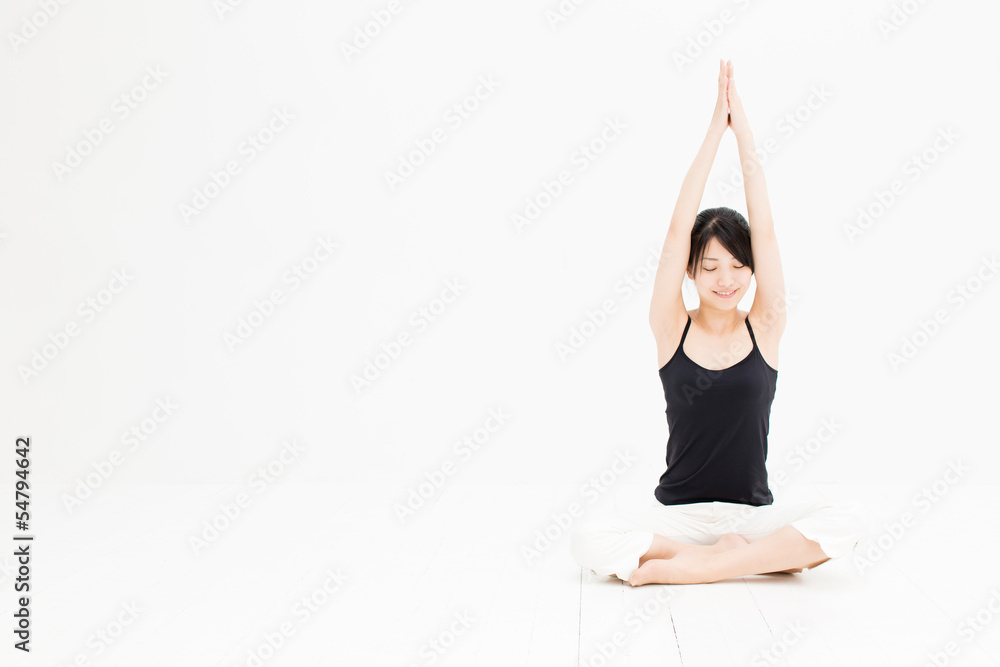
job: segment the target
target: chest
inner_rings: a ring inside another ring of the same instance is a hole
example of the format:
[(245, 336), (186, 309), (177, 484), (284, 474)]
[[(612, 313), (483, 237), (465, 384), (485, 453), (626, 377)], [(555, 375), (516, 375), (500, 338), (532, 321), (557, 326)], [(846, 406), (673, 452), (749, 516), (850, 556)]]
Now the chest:
[[(725, 339), (710, 337), (692, 327), (684, 339), (681, 350), (686, 357), (695, 364), (705, 370), (722, 370), (730, 368), (748, 358), (753, 351), (754, 342), (745, 326)], [(770, 368), (778, 370), (778, 354), (777, 343), (770, 338), (766, 331), (756, 332), (756, 346), (761, 356)]]
[(668, 417), (693, 419), (705, 429), (710, 423), (720, 428), (726, 428), (767, 411), (773, 398), (776, 385), (776, 373), (766, 370), (757, 357), (724, 369), (712, 370), (703, 368), (683, 357), (659, 370), (666, 401)]
[(682, 351), (687, 358), (705, 370), (721, 370), (729, 368), (746, 359), (751, 353), (753, 349), (753, 342), (744, 326), (744, 331), (725, 340), (713, 339), (705, 337), (700, 337), (689, 332), (683, 343)]

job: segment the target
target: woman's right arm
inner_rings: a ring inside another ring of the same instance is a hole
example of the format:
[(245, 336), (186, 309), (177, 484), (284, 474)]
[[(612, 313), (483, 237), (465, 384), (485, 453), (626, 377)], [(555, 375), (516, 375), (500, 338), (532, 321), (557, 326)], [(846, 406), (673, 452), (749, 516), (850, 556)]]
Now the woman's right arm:
[(728, 125), (727, 72), (725, 64), (720, 59), (720, 70), (717, 103), (709, 129), (696, 157), (685, 177), (671, 218), (655, 277), (649, 315), (649, 322), (655, 336), (670, 331), (686, 314), (681, 289), (690, 253), (690, 238), (710, 171), (723, 135)]

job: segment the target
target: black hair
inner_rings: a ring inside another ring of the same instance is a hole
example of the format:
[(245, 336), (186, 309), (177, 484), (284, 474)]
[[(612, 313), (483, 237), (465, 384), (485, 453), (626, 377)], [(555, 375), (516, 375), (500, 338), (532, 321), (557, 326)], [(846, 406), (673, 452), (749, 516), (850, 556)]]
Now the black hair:
[(742, 214), (735, 210), (727, 207), (718, 207), (702, 210), (697, 216), (691, 234), (691, 244), (687, 270), (696, 276), (705, 252), (712, 238), (717, 238), (722, 246), (741, 264), (754, 270), (751, 246), (751, 241), (749, 224)]

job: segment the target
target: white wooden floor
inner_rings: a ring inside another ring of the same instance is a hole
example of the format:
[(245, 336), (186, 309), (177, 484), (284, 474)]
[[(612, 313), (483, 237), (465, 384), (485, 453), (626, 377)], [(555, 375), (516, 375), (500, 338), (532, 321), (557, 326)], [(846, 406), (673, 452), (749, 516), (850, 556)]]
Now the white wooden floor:
[[(36, 488), (32, 573), (33, 651), (28, 657), (10, 648), (16, 570), (11, 547), (0, 556), (0, 613), (6, 620), (1, 665), (186, 665), (675, 665), (717, 667), (728, 665), (925, 665), (936, 652), (941, 665), (1000, 665), (1000, 576), (996, 486), (958, 486), (926, 513), (913, 510), (912, 489), (848, 488), (876, 508), (875, 525), (896, 521), (908, 509), (917, 519), (864, 573), (849, 559), (835, 560), (800, 575), (758, 576), (706, 585), (630, 587), (616, 579), (583, 573), (571, 560), (565, 533), (530, 563), (521, 551), (577, 496), (574, 488), (512, 486), (462, 487), (457, 480), (402, 527), (381, 488), (277, 484), (259, 496), (197, 557), (188, 539), (242, 488), (201, 486), (107, 487), (70, 516), (59, 502), (63, 490)], [(978, 630), (962, 622), (979, 614)]]

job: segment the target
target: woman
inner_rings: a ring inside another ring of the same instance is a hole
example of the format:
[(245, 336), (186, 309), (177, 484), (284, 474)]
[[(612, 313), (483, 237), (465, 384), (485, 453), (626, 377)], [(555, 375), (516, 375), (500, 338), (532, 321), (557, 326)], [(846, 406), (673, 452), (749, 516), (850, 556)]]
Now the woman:
[[(591, 521), (572, 532), (571, 548), (575, 561), (598, 574), (615, 575), (633, 585), (705, 583), (752, 574), (799, 572), (850, 552), (868, 532), (860, 506), (820, 501), (774, 506), (765, 468), (770, 409), (776, 388), (779, 342), (785, 326), (784, 282), (763, 171), (744, 110), (735, 88), (732, 62), (720, 62), (717, 103), (707, 135), (683, 182), (664, 243), (654, 284), (649, 320), (657, 345), (659, 373), (664, 389), (669, 430), (667, 468), (644, 515), (630, 517), (619, 515)], [(711, 165), (727, 126), (735, 133), (743, 172), (749, 222), (731, 208), (698, 210)], [(681, 290), (684, 274), (696, 283), (700, 304), (693, 312), (685, 310)], [(753, 276), (757, 279), (756, 295), (748, 314), (736, 309)]]

